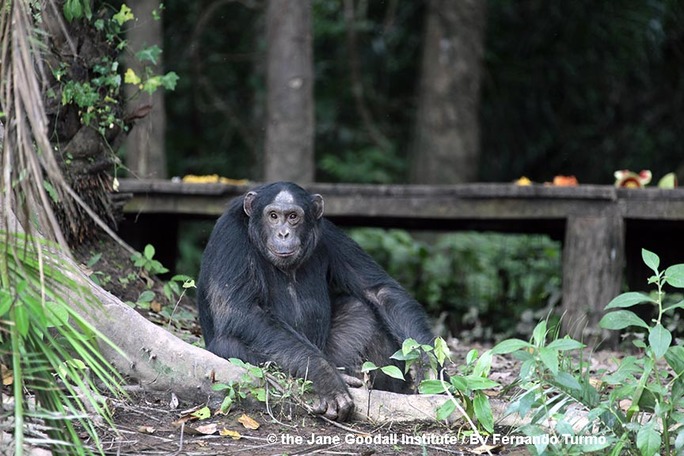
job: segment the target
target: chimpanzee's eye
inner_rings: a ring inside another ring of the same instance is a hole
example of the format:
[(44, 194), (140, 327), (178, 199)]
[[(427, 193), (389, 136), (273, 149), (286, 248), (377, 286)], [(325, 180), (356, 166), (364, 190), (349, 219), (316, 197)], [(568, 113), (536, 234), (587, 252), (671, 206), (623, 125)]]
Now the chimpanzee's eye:
[(288, 217), (289, 221), (294, 222), (296, 222), (298, 219), (298, 215), (295, 213), (290, 213)]
[(273, 211), (269, 213), (269, 217), (273, 220), (276, 220), (278, 217), (278, 215), (274, 212)]

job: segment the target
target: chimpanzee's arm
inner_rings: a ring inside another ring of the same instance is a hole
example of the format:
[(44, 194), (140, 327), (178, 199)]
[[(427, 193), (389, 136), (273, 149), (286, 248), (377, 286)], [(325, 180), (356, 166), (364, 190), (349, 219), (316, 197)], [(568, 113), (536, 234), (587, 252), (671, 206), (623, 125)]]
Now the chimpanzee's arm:
[(341, 230), (328, 221), (324, 220), (323, 238), (331, 262), (330, 271), (332, 285), (343, 293), (347, 293), (372, 306), (383, 320), (399, 344), (409, 337), (421, 343), (431, 343), (434, 339), (429, 326), (426, 314), (422, 306), (385, 271), (354, 241)]
[(222, 327), (217, 327), (216, 335), (207, 348), (219, 356), (231, 357), (230, 351), (236, 341), (244, 345), (247, 352), (257, 354), (265, 360), (271, 360), (286, 371), (297, 377), (311, 379), (320, 398), (316, 412), (325, 414), (330, 419), (346, 420), (353, 407), (346, 385), (336, 368), (329, 363), (319, 349), (285, 323), (278, 321), (256, 304), (232, 301)]

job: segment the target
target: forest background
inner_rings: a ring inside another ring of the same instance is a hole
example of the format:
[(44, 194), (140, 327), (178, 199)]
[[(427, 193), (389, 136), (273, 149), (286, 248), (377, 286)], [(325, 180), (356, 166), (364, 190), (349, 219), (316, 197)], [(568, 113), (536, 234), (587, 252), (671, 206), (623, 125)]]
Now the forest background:
[[(222, 0), (187, 2), (145, 0), (132, 5), (137, 22), (128, 28), (129, 47), (136, 50), (157, 42), (164, 51), (158, 62), (161, 72), (172, 71), (180, 76), (175, 90), (151, 95), (152, 114), (138, 122), (119, 153), (125, 166), (117, 174), (152, 177), (216, 174), (236, 179), (380, 183), (415, 183), (510, 182), (524, 175), (539, 183), (553, 180), (554, 175), (575, 175), (581, 184), (613, 184), (616, 169), (651, 170), (655, 181), (670, 171), (684, 177), (684, 3), (672, 0), (636, 1), (464, 1), (332, 0), (256, 2)], [(447, 326), (477, 338), (526, 333), (560, 300), (560, 243), (542, 236), (509, 236), (467, 233), (443, 237), (438, 244), (421, 242), (402, 232), (362, 231), (352, 235), (435, 314), (448, 311)], [(194, 276), (212, 223), (181, 225), (180, 254), (175, 270)], [(269, 84), (288, 84), (294, 81), (312, 93), (298, 104), (283, 100)], [(291, 129), (270, 129), (279, 102)], [(157, 10), (164, 20), (149, 19)]]

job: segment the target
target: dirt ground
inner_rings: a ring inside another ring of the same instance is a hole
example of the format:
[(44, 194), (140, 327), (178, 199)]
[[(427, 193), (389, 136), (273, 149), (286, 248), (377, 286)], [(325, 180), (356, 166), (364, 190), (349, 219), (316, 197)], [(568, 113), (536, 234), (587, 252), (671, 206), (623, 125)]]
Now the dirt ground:
[[(490, 436), (486, 448), (472, 436), (463, 422), (448, 426), (435, 422), (393, 423), (376, 426), (370, 423), (354, 422), (335, 425), (295, 408), (287, 408), (269, 413), (263, 404), (234, 406), (226, 416), (212, 410), (208, 419), (190, 419), (190, 413), (206, 404), (176, 403), (171, 393), (163, 395), (134, 391), (128, 399), (110, 399), (116, 428), (101, 424), (100, 429), (106, 453), (114, 455), (215, 455), (234, 454), (257, 455), (462, 455), (483, 454), (528, 455), (527, 449), (503, 444), (496, 445), (495, 438), (503, 438), (512, 431), (498, 428), (496, 436)], [(193, 300), (185, 298), (179, 303), (164, 301), (161, 291), (162, 282), (153, 277), (146, 277), (134, 268), (128, 256), (109, 241), (77, 251), (76, 256), (84, 265), (97, 253), (106, 252), (91, 268), (105, 288), (125, 301), (136, 301), (141, 292), (151, 288), (157, 295), (149, 309), (138, 310), (152, 321), (163, 326), (190, 343), (202, 344)], [(505, 386), (515, 379), (517, 371), (514, 361), (496, 357), (491, 378)], [(450, 342), (456, 360), (462, 360), (472, 347), (459, 346), (456, 340)], [(135, 280), (119, 281), (123, 277), (132, 277), (137, 275)], [(481, 353), (487, 347), (479, 347)]]

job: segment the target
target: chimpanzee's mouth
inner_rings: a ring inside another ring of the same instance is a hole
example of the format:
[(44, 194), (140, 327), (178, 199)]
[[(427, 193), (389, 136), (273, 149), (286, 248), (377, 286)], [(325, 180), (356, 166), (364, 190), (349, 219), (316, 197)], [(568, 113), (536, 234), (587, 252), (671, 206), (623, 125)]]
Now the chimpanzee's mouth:
[(270, 249), (271, 253), (275, 256), (281, 258), (287, 258), (295, 255), (297, 251), (296, 250), (286, 251), (277, 251)]

